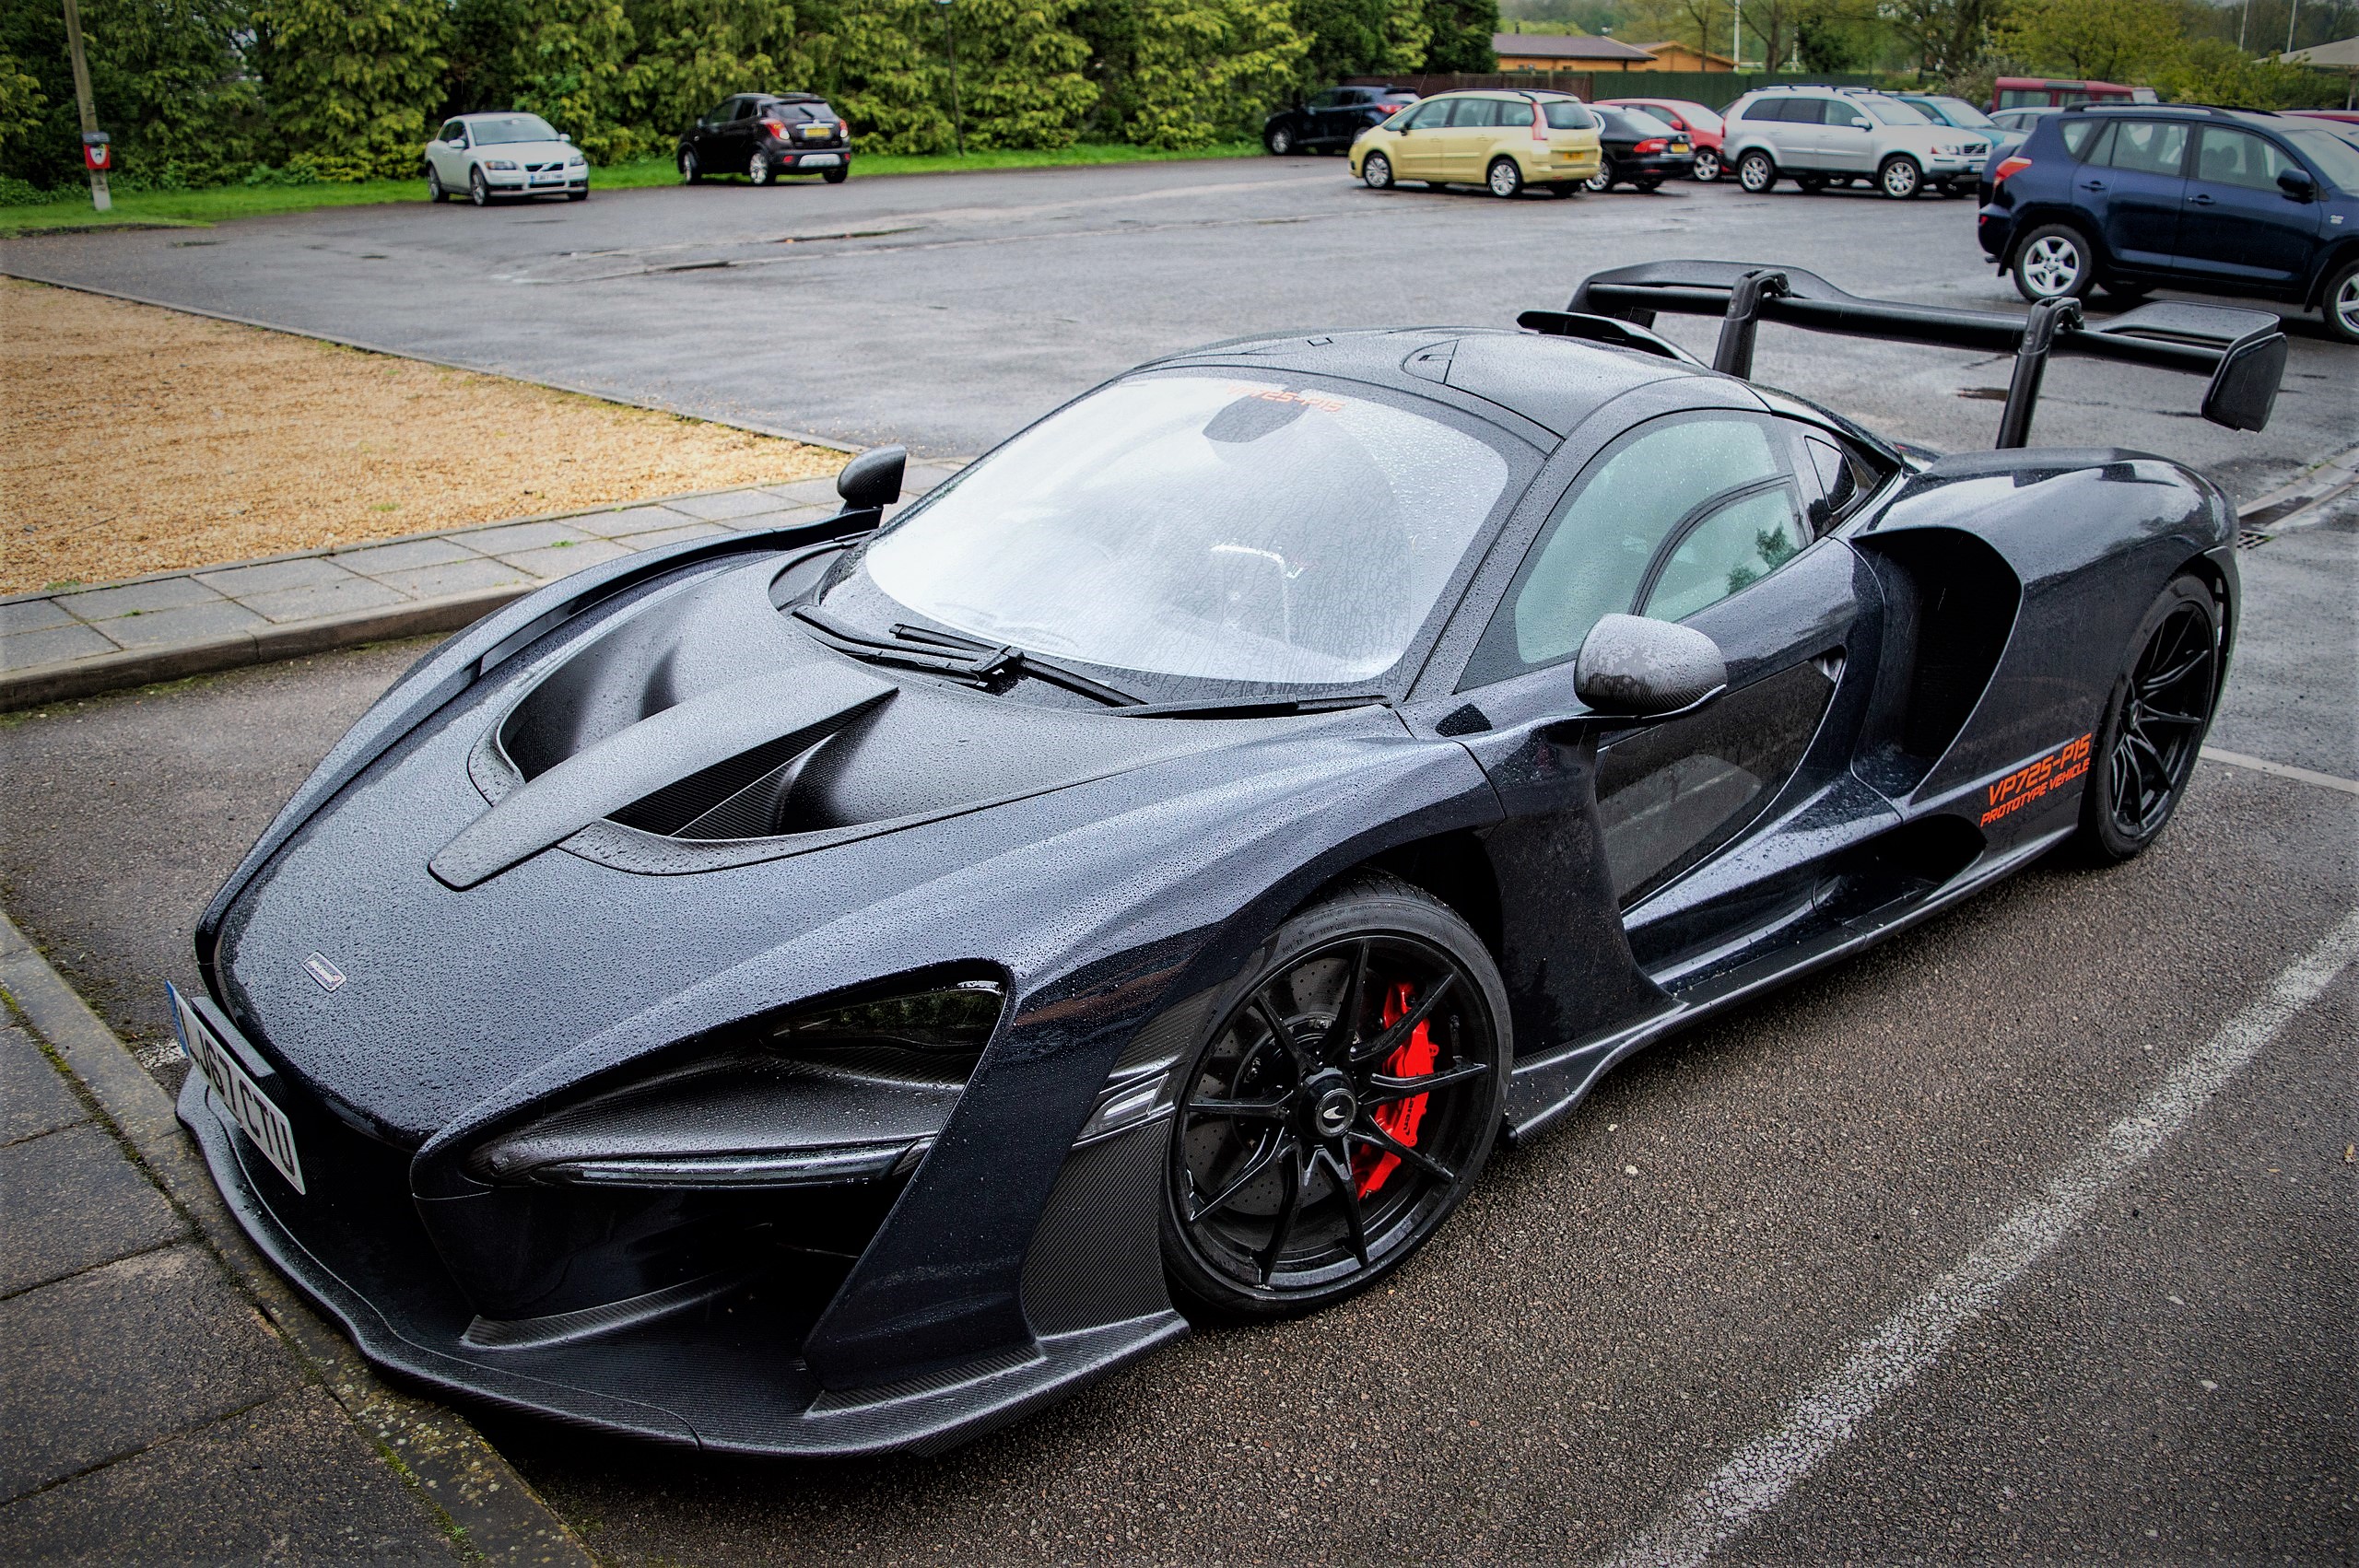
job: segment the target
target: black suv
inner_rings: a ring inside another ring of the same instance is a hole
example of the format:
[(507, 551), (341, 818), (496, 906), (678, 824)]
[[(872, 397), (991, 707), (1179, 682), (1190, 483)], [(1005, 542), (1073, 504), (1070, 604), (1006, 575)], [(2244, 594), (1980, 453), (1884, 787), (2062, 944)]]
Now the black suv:
[(1348, 148), (1362, 131), (1382, 123), (1403, 107), (1418, 100), (1418, 94), (1404, 88), (1372, 86), (1344, 86), (1327, 88), (1303, 102), (1271, 115), (1265, 123), (1263, 140), (1269, 153), (1281, 157), (1298, 152), (1339, 152)]
[(2276, 301), (2320, 311), (2334, 337), (2359, 343), (2359, 147), (2325, 124), (2279, 114), (2182, 105), (2072, 106), (2038, 121), (2023, 146), (1992, 168), (1993, 190), (1978, 220), (1980, 246), (2013, 280), (2026, 300), (2084, 297), (2093, 286), (2129, 299), (2159, 287)]
[(710, 174), (744, 174), (755, 185), (766, 185), (785, 175), (821, 174), (829, 184), (846, 181), (852, 162), (847, 126), (824, 99), (808, 92), (744, 94), (726, 99), (680, 135), (675, 156), (684, 182), (695, 183)]

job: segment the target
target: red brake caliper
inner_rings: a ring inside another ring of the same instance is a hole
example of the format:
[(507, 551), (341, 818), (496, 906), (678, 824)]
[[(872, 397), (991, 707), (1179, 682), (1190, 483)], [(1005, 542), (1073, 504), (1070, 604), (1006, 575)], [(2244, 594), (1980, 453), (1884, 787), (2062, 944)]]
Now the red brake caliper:
[[(1429, 1033), (1429, 1023), (1420, 1022), (1404, 1043), (1396, 1048), (1385, 1061), (1384, 1071), (1392, 1077), (1417, 1077), (1428, 1075), (1434, 1071), (1437, 1051)], [(1372, 1114), (1376, 1125), (1403, 1146), (1414, 1147), (1428, 1096), (1421, 1094), (1377, 1108)], [(1359, 1179), (1357, 1195), (1364, 1199), (1378, 1193), (1400, 1163), (1398, 1156), (1385, 1152)], [(1381, 1025), (1389, 1029), (1406, 1016), (1410, 1009), (1412, 991), (1408, 983), (1396, 984), (1387, 992), (1381, 1013)]]

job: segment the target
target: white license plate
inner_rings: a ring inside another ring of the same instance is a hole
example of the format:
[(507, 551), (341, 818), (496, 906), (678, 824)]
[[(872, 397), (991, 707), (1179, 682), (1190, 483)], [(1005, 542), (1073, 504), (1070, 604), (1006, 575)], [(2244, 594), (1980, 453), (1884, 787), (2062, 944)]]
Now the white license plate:
[(801, 166), (807, 168), (836, 167), (841, 161), (837, 154), (803, 155), (800, 160)]
[(183, 994), (167, 981), (175, 1026), (182, 1049), (240, 1126), (299, 1194), (307, 1191), (290, 1125), (285, 1114), (263, 1093), (222, 1036), (225, 1026), (217, 1026)]
[(563, 184), (566, 177), (561, 173), (553, 174), (537, 174), (531, 176), (530, 182), (534, 185)]

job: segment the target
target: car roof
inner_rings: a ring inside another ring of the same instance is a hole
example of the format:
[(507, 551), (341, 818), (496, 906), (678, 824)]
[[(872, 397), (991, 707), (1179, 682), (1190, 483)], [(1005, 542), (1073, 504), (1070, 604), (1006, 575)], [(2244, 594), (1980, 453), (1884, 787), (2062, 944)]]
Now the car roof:
[(2142, 103), (2121, 100), (2100, 102), (2085, 102), (2062, 106), (2059, 112), (2063, 115), (2090, 114), (2109, 117), (2122, 116), (2241, 122), (2259, 126), (2281, 123), (2281, 117), (2271, 111), (2235, 109), (2203, 104), (2174, 103)]
[(1648, 353), (1500, 328), (1425, 327), (1349, 330), (1232, 340), (1151, 362), (1141, 370), (1199, 365), (1297, 373), (1364, 382), (1456, 407), (1469, 398), (1561, 437), (1600, 407), (1627, 392), (1660, 382), (1689, 378), (1733, 387), (1739, 384), (1690, 364)]

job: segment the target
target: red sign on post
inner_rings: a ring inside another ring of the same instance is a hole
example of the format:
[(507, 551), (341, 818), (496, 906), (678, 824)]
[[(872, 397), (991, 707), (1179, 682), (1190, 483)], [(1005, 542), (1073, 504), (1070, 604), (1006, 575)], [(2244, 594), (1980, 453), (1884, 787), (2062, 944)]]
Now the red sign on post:
[(111, 147), (109, 135), (103, 132), (84, 132), (82, 137), (87, 170), (96, 172), (107, 172), (111, 168)]

